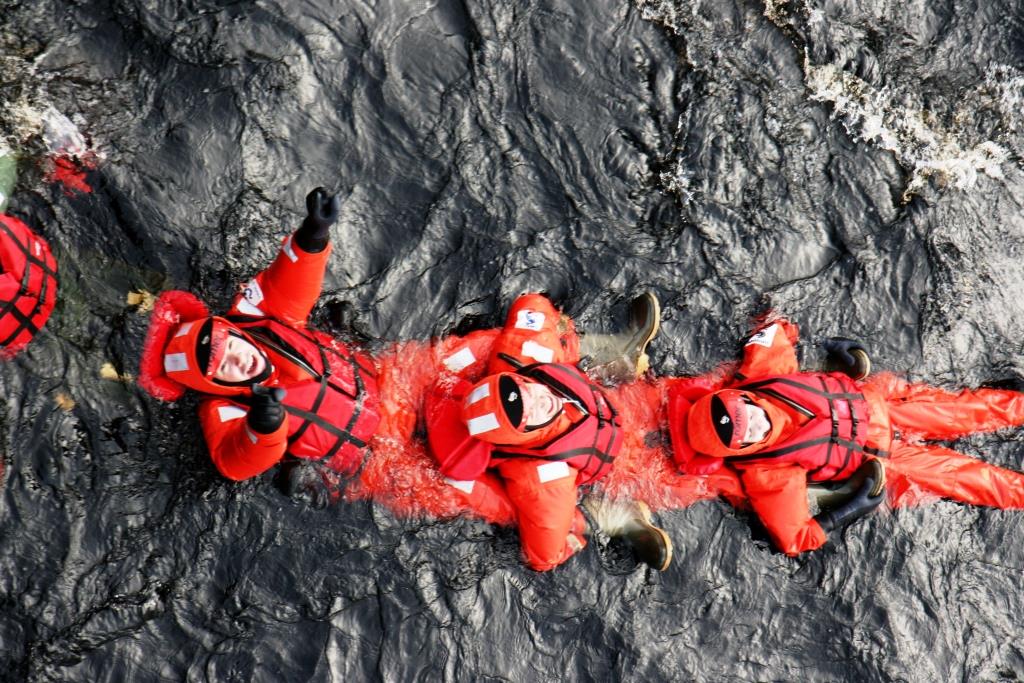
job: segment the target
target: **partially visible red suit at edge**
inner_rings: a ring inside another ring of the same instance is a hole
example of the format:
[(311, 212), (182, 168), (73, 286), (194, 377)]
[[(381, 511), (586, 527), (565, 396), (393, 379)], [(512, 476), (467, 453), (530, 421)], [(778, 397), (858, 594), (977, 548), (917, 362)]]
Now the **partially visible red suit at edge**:
[(9, 359), (23, 349), (47, 321), (55, 305), (57, 288), (57, 266), (46, 241), (37, 235), (21, 220), (13, 216), (0, 213), (0, 358)]
[[(560, 314), (542, 295), (530, 294), (520, 297), (509, 311), (506, 325), (493, 346), (487, 368), (488, 378), (475, 385), (461, 374), (460, 349), (452, 353), (451, 374), (442, 378), (426, 401), (428, 445), (448, 483), (460, 492), (468, 508), (487, 518), (515, 518), (524, 554), (529, 567), (542, 571), (558, 566), (586, 545), (584, 517), (577, 507), (577, 486), (604, 478), (623, 443), (618, 415), (602, 389), (574, 366), (579, 360), (579, 341), (571, 320)], [(531, 385), (556, 389), (561, 403), (557, 414), (548, 421), (525, 431), (516, 428), (527, 419), (515, 410), (522, 410), (524, 392), (532, 391)]]
[[(674, 458), (682, 473), (706, 475), (725, 467), (738, 473), (745, 496), (778, 547), (789, 556), (818, 548), (828, 540), (820, 516), (812, 517), (808, 506), (807, 485), (848, 479), (866, 459), (879, 458), (884, 462), (886, 491), (891, 506), (917, 503), (923, 493), (963, 502), (1005, 508), (1024, 508), (1024, 474), (1000, 468), (924, 440), (950, 440), (975, 432), (985, 432), (1024, 424), (1024, 394), (1007, 390), (981, 389), (952, 392), (919, 383), (910, 383), (890, 373), (880, 373), (858, 382), (842, 373), (800, 372), (795, 350), (799, 328), (782, 318), (765, 324), (746, 341), (742, 363), (732, 381), (711, 383), (705, 378), (673, 380), (668, 393), (668, 416)], [(723, 441), (723, 427), (747, 428), (740, 406), (760, 408), (769, 423), (764, 439), (748, 445), (740, 440)]]
[(327, 334), (307, 327), (307, 318), (321, 292), (323, 276), (331, 250), (327, 231), (338, 215), (338, 201), (318, 188), (307, 197), (308, 217), (299, 230), (285, 238), (274, 262), (244, 285), (224, 317), (211, 316), (205, 304), (186, 291), (164, 292), (154, 307), (140, 368), (140, 384), (158, 399), (176, 400), (189, 388), (202, 393), (198, 414), (211, 457), (219, 472), (231, 480), (243, 480), (261, 474), (277, 464), (286, 453), (298, 458), (324, 462), (332, 471), (352, 475), (361, 466), (366, 448), (379, 423), (379, 396), (373, 360)]

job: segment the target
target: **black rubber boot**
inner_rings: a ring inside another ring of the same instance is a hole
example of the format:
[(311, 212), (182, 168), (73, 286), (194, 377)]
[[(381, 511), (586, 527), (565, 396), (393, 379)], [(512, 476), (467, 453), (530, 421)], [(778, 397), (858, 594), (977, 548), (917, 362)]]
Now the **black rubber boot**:
[(808, 501), (823, 512), (839, 508), (858, 493), (867, 479), (872, 478), (874, 485), (869, 493), (872, 498), (879, 496), (885, 488), (885, 469), (881, 459), (871, 458), (864, 461), (858, 469), (847, 479), (840, 482), (816, 484), (808, 484)]
[(631, 524), (624, 530), (623, 537), (632, 549), (637, 561), (645, 564), (657, 571), (664, 571), (669, 567), (672, 557), (672, 543), (666, 532), (652, 523), (649, 507), (643, 502), (635, 503), (638, 514)]
[(630, 302), (630, 325), (623, 333), (606, 335), (598, 334), (581, 335), (580, 347), (581, 355), (588, 360), (587, 372), (598, 381), (615, 383), (633, 381), (646, 372), (649, 366), (646, 347), (659, 330), (661, 313), (660, 304), (653, 292), (645, 292)]
[(840, 372), (845, 374), (856, 381), (862, 381), (866, 379), (870, 373), (871, 369), (871, 363), (870, 358), (865, 350), (861, 349), (853, 349), (848, 352), (854, 359), (855, 363), (851, 365), (840, 357), (831, 355), (825, 360), (824, 367), (825, 372)]
[(645, 564), (658, 571), (664, 571), (670, 565), (672, 557), (672, 542), (666, 532), (653, 524), (649, 507), (641, 501), (632, 502), (626, 501), (620, 502), (590, 495), (582, 504), (590, 522), (594, 525), (612, 541), (619, 541), (628, 547), (637, 562)]

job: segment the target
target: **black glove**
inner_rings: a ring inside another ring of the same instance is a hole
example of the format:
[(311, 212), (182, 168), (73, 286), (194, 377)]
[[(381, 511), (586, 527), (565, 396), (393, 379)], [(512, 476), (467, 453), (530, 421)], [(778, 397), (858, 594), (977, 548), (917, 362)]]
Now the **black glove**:
[(841, 337), (832, 337), (824, 339), (821, 343), (822, 348), (827, 352), (826, 370), (832, 372), (842, 372), (858, 381), (866, 378), (870, 372), (871, 363), (866, 349), (857, 341)]
[(247, 418), (248, 425), (255, 433), (268, 434), (277, 430), (285, 418), (285, 411), (282, 402), (287, 392), (281, 388), (272, 388), (257, 384), (252, 387), (253, 396)]
[(317, 187), (306, 196), (307, 216), (299, 229), (295, 234), (295, 241), (302, 250), (308, 253), (318, 253), (325, 248), (329, 240), (329, 229), (337, 221), (340, 210), (340, 201), (337, 195), (330, 195), (323, 187)]
[(871, 492), (875, 485), (874, 477), (867, 477), (855, 496), (836, 509), (818, 514), (814, 518), (826, 533), (851, 522), (865, 515), (875, 509), (885, 498), (885, 491), (883, 487), (877, 496), (872, 496)]

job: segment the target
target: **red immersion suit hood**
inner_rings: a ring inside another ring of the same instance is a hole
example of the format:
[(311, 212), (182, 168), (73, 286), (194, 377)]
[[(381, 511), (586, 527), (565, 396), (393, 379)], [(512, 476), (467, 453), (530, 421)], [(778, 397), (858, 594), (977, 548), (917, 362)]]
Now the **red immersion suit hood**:
[(253, 343), (248, 336), (224, 318), (210, 316), (205, 304), (189, 292), (174, 290), (162, 293), (155, 303), (140, 363), (139, 383), (145, 390), (158, 399), (172, 401), (179, 399), (188, 388), (209, 394), (228, 396), (249, 392), (248, 386), (227, 386), (214, 381), (213, 376), (223, 356), (228, 336), (233, 333)]
[(540, 443), (552, 438), (566, 428), (563, 418), (564, 411), (544, 426), (528, 430), (525, 424), (522, 387), (532, 381), (513, 373), (497, 373), (476, 384), (467, 394), (463, 403), (463, 418), (471, 435), (486, 442), (502, 445), (526, 445)]
[[(690, 444), (698, 453), (719, 457), (750, 454), (762, 449), (777, 438), (782, 427), (781, 420), (772, 420), (771, 428), (767, 437), (758, 443), (743, 445), (742, 441), (747, 425), (747, 414), (744, 406), (748, 402), (753, 403), (765, 408), (764, 402), (749, 392), (732, 389), (725, 389), (703, 396), (693, 405), (688, 414), (687, 431)], [(766, 410), (770, 420), (776, 410)]]

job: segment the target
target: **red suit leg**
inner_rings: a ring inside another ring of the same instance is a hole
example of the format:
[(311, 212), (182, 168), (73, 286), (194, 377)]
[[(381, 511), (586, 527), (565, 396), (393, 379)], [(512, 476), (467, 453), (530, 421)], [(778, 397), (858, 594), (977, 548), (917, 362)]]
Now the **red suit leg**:
[(909, 444), (895, 441), (891, 456), (885, 460), (887, 486), (889, 501), (894, 507), (912, 505), (931, 495), (971, 504), (1003, 508), (1024, 508), (1024, 474), (992, 465), (944, 447), (932, 444)]
[[(576, 470), (567, 466), (568, 474), (543, 482), (542, 475), (549, 471), (540, 469), (554, 463), (540, 463), (536, 460), (510, 460), (501, 464), (500, 469), (510, 499), (515, 507), (522, 549), (528, 566), (538, 571), (550, 570), (564, 562), (587, 543), (584, 536), (585, 520), (577, 507)], [(569, 540), (570, 532), (576, 541), (571, 544)]]
[(446, 479), (446, 483), (457, 491), (457, 496), (462, 505), (462, 511), (480, 517), (489, 522), (502, 525), (510, 525), (514, 523), (516, 518), (516, 510), (503, 483), (500, 478), (493, 474), (486, 473), (474, 481), (458, 481)]
[(901, 432), (920, 439), (943, 440), (958, 438), (964, 435), (977, 432), (988, 432), (1024, 424), (1024, 393), (1006, 390), (988, 389), (965, 390), (955, 393), (923, 384), (904, 383), (888, 396), (889, 413), (893, 427)]

